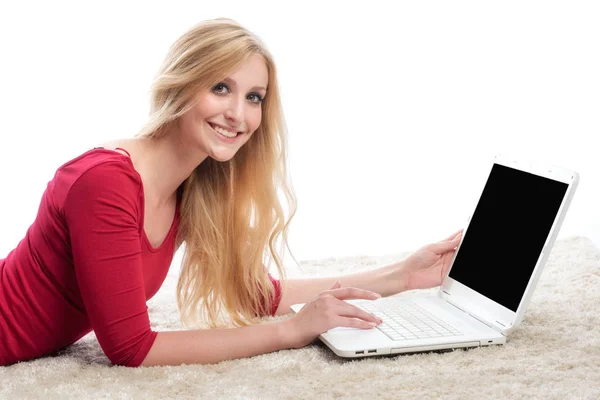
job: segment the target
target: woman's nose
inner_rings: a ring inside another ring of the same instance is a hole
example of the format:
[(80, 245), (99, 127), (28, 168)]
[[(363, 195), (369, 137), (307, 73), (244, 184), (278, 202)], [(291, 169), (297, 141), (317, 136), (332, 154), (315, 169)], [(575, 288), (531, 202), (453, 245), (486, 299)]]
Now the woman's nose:
[(244, 101), (234, 97), (231, 97), (231, 100), (227, 109), (225, 112), (225, 117), (233, 121), (236, 125), (243, 121), (244, 115)]

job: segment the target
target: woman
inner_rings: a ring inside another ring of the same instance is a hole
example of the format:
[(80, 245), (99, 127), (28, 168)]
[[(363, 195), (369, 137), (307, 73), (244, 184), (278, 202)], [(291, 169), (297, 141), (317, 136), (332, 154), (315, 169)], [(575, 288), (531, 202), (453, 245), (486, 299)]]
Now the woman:
[[(59, 167), (43, 195), (37, 217), (18, 246), (0, 261), (0, 366), (48, 355), (75, 342), (93, 329), (105, 354), (114, 365), (139, 366), (211, 363), (308, 345), (322, 332), (338, 326), (371, 329), (378, 319), (343, 300), (352, 298), (375, 299), (375, 291), (386, 297), (404, 290), (439, 286), (460, 239), (460, 232), (439, 243), (428, 245), (403, 261), (379, 269), (343, 277), (330, 289), (332, 278), (286, 280), (280, 256), (275, 248), (282, 240), (287, 246), (287, 228), (297, 206), (286, 175), (286, 137), (273, 58), (258, 38), (230, 19), (203, 21), (174, 42), (152, 86), (151, 110), (148, 122), (135, 137), (103, 144), (82, 154)], [(151, 330), (146, 303), (162, 285), (176, 249), (185, 242), (185, 252), (177, 290), (177, 300), (184, 326), (206, 321), (210, 329), (157, 332)], [(275, 323), (255, 324), (260, 316), (285, 314), (294, 303), (308, 303), (296, 316)], [(274, 260), (282, 281), (270, 277), (263, 255)], [(287, 220), (276, 194), (281, 187), (291, 214)], [(234, 328), (227, 328), (220, 318), (222, 310), (232, 318)]]

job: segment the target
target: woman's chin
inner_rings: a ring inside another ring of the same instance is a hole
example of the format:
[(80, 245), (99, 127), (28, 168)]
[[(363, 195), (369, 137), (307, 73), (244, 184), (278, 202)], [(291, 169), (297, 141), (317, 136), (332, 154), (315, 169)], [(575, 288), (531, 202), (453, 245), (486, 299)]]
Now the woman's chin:
[(211, 158), (216, 161), (221, 162), (226, 162), (231, 160), (235, 154), (235, 153), (230, 150), (228, 151), (223, 151), (213, 152), (208, 156)]

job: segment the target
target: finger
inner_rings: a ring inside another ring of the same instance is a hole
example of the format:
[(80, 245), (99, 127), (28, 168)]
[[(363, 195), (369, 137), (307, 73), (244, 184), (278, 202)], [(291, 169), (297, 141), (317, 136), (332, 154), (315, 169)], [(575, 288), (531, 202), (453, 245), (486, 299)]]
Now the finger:
[(460, 242), (460, 237), (457, 238), (453, 240), (444, 241), (436, 243), (430, 245), (430, 249), (436, 253), (437, 254), (443, 254), (456, 248)]
[(340, 316), (357, 318), (369, 322), (373, 322), (378, 323), (382, 322), (380, 318), (360, 308), (348, 303), (344, 302), (340, 302), (341, 304), (335, 308), (336, 313)]
[(352, 287), (346, 287), (342, 288), (334, 289), (329, 291), (331, 295), (340, 300), (355, 299), (364, 299), (373, 300), (381, 297), (380, 295), (374, 292), (368, 290), (360, 289)]
[(442, 241), (447, 241), (454, 240), (462, 235), (464, 229), (461, 229), (451, 235)]
[(334, 322), (337, 327), (349, 327), (363, 329), (373, 329), (377, 324), (373, 322), (369, 322), (358, 319), (352, 318), (343, 317), (339, 317), (339, 319), (336, 319)]

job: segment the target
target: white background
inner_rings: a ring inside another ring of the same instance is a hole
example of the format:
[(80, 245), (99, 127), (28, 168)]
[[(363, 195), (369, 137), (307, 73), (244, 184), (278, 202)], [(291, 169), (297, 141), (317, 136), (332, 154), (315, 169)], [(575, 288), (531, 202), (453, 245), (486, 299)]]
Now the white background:
[(558, 239), (582, 234), (600, 245), (600, 163), (598, 156), (600, 93), (600, 8), (596, 2), (517, 1), (491, 2), (474, 1), (362, 2), (229, 2), (225, 1), (105, 2), (1, 2), (0, 11), (0, 259), (15, 247), (35, 218), (41, 194), (59, 165), (106, 140), (133, 136), (144, 123), (148, 112), (148, 92), (152, 79), (172, 42), (198, 21), (222, 16), (233, 18), (261, 37), (273, 54), (279, 70), (284, 109), (290, 137), (290, 173), (300, 206), (290, 229), (290, 246), (298, 260), (335, 256), (386, 254), (412, 250), (429, 242), (440, 240), (464, 226), (479, 196), (494, 155), (504, 151), (576, 170), (582, 179)]

